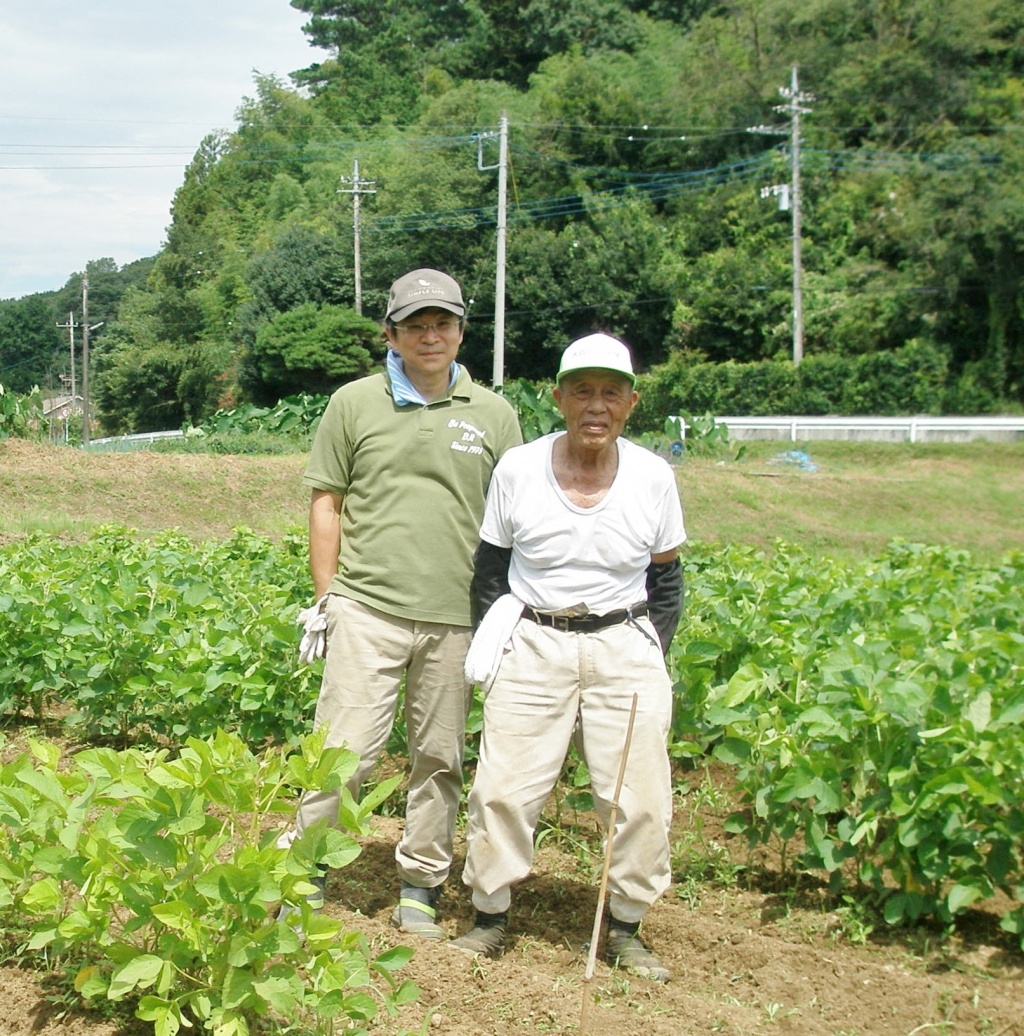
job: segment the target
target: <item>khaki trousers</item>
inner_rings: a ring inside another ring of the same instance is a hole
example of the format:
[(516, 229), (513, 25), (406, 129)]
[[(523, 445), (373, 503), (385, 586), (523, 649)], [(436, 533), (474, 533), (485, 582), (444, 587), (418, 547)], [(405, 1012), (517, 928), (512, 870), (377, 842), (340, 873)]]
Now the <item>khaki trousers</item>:
[[(455, 824), (462, 793), (462, 762), (466, 721), (472, 694), (462, 671), (471, 636), (471, 628), (409, 620), (391, 616), (344, 597), (331, 594), (326, 605), (328, 648), (314, 723), (315, 727), (327, 726), (327, 747), (345, 746), (360, 756), (360, 763), (347, 786), (354, 797), (371, 774), (391, 732), (405, 675), (404, 713), (409, 751), (408, 795), (404, 831), (395, 856), (401, 880), (422, 887), (434, 887), (449, 877)], [(297, 814), (296, 835), (323, 818), (336, 824), (339, 801), (338, 792), (310, 792), (304, 796)]]
[[(661, 652), (637, 629), (625, 623), (590, 633), (562, 632), (522, 618), (516, 628), (485, 703), (480, 760), (470, 796), (465, 883), (472, 888), (475, 908), (492, 914), (509, 909), (511, 885), (530, 874), (534, 833), (543, 807), (558, 778), (574, 731), (590, 773), (596, 810), (607, 831), (634, 691), (638, 694), (637, 714), (617, 811), (608, 887), (611, 913), (625, 922), (638, 922), (670, 883), (669, 833), (672, 809), (671, 778), (666, 744), (671, 722), (671, 685)], [(647, 618), (637, 620), (657, 639)]]

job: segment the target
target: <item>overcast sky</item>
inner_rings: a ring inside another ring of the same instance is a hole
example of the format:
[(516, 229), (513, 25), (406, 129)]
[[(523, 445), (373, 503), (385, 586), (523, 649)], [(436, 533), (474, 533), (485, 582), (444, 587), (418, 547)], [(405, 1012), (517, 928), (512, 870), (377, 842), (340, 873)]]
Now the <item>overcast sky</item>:
[(157, 253), (165, 239), (173, 196), (198, 145), (208, 132), (235, 127), (234, 113), (244, 98), (255, 94), (253, 70), (287, 79), (288, 73), (327, 56), (324, 50), (309, 47), (301, 28), (308, 16), (291, 8), (285, 0), (0, 0), (0, 300), (59, 288), (90, 260), (108, 257), (120, 265)]

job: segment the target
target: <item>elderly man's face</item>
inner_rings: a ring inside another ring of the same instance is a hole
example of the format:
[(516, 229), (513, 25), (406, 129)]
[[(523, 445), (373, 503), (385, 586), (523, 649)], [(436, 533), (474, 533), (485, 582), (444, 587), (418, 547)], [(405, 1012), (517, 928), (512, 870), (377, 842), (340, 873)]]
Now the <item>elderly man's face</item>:
[(447, 370), (456, 356), (463, 337), (462, 325), (457, 316), (449, 311), (432, 307), (420, 310), (395, 325), (394, 330), (386, 329), (386, 336), (390, 344), (401, 356), (406, 373), (411, 377), (418, 375), (431, 376)]
[(613, 444), (623, 431), (627, 420), (637, 401), (638, 395), (627, 377), (609, 371), (596, 369), (575, 372), (564, 377), (552, 394), (566, 422), (567, 432), (573, 444), (586, 449), (600, 449)]

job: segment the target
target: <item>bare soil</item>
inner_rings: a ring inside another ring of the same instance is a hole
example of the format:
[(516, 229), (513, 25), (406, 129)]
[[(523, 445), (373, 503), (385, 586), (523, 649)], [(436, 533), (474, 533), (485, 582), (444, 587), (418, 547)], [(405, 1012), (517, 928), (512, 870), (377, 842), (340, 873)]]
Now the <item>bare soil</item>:
[[(411, 942), (417, 952), (402, 975), (419, 985), (421, 998), (371, 1029), (382, 1034), (435, 1033), (445, 1036), (511, 1036), (526, 1033), (585, 1033), (594, 1036), (694, 1036), (721, 1032), (733, 1036), (1024, 1036), (1024, 957), (990, 912), (972, 912), (950, 933), (922, 927), (906, 930), (857, 928), (870, 916), (831, 901), (811, 875), (780, 875), (769, 857), (751, 859), (721, 831), (728, 810), (727, 772), (717, 767), (713, 780), (722, 790), (708, 802), (708, 777), (700, 770), (679, 775), (681, 792), (675, 818), (676, 880), (645, 920), (644, 935), (674, 973), (668, 985), (624, 975), (598, 960), (591, 980), (584, 981), (601, 865), (599, 837), (592, 816), (578, 815), (560, 827), (552, 804), (547, 818), (553, 829), (538, 851), (533, 875), (515, 891), (508, 952), (499, 960), (474, 961), (448, 946), (400, 935), (388, 924), (397, 890), (393, 855), (401, 820), (381, 816), (356, 863), (329, 876), (326, 910), (365, 934), (376, 951)], [(137, 1036), (151, 1030), (139, 1023), (118, 1024), (46, 999), (57, 987), (39, 972), (10, 966), (0, 969), (0, 1036)], [(466, 930), (473, 916), (467, 892), (458, 880), (464, 858), (460, 847), (454, 875), (441, 901), (444, 923), (452, 936)], [(717, 866), (717, 877), (699, 874), (701, 856)]]

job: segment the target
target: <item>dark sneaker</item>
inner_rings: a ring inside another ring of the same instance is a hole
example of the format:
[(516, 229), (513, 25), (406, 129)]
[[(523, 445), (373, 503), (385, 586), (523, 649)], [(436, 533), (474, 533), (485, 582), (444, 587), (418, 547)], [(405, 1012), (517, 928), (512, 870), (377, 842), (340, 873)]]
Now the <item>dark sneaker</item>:
[(508, 913), (494, 914), (485, 914), (478, 911), (474, 926), (464, 935), (452, 941), (451, 946), (474, 957), (498, 958), (503, 953), (505, 946)]
[(400, 931), (433, 940), (444, 940), (448, 935), (438, 923), (437, 903), (440, 898), (441, 886), (429, 889), (403, 884), (400, 895), (400, 899), (391, 916), (391, 925)]
[[(327, 877), (327, 868), (320, 867), (315, 874), (309, 878), (310, 883), (315, 886), (316, 891), (307, 895), (306, 900), (313, 914), (319, 914), (324, 908)], [(302, 913), (298, 907), (285, 903), (280, 906), (277, 916), (278, 921), (287, 921), (294, 919), (297, 923)]]
[(659, 982), (668, 982), (671, 976), (670, 971), (640, 938), (634, 927), (619, 927), (613, 924), (609, 926), (604, 958), (611, 966), (620, 968), (636, 976)]

